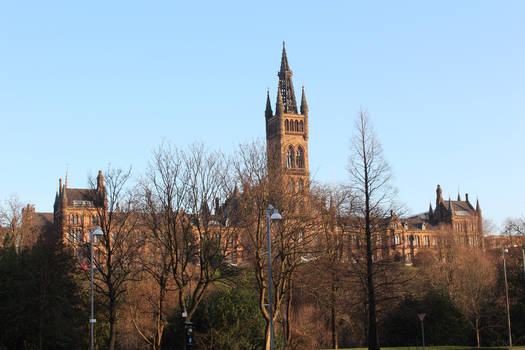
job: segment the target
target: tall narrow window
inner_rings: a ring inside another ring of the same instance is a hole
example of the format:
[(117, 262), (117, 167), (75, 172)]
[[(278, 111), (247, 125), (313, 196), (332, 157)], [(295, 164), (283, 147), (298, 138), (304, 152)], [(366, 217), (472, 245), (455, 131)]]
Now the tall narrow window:
[(298, 182), (298, 192), (301, 193), (304, 191), (304, 181), (303, 179), (299, 179)]
[(297, 151), (296, 159), (297, 167), (300, 168), (304, 168), (305, 166), (304, 155), (304, 151), (302, 147), (299, 147)]
[(292, 120), (290, 120), (290, 131), (295, 131), (294, 126), (294, 121)]
[(297, 120), (295, 120), (295, 131), (300, 131), (299, 128), (299, 124)]
[(294, 166), (294, 148), (291, 146), (289, 146), (287, 153), (287, 168), (293, 168)]
[(285, 121), (285, 130), (288, 131), (289, 131), (289, 121), (287, 118)]
[(303, 121), (300, 121), (299, 124), (299, 131), (303, 132), (304, 130), (304, 126)]
[(295, 191), (295, 183), (293, 179), (290, 179), (288, 186), (289, 186), (289, 191), (290, 193), (294, 193)]

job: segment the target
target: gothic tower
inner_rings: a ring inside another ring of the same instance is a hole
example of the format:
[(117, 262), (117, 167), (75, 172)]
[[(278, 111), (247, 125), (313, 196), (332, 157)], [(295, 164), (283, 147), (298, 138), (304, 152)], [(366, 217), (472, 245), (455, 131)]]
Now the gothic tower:
[(280, 181), (282, 186), (290, 191), (301, 192), (308, 189), (309, 185), (308, 140), (308, 107), (303, 86), (300, 109), (298, 110), (292, 78), (293, 74), (289, 66), (284, 41), (283, 46), (280, 70), (278, 74), (279, 79), (275, 115), (272, 110), (269, 93), (267, 95), (266, 109), (265, 113), (266, 121), (266, 132), (268, 163), (270, 175), (276, 180)]

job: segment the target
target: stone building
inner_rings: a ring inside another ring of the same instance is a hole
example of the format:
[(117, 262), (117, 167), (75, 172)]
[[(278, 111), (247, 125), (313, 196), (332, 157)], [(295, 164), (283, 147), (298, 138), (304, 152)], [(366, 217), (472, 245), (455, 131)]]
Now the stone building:
[(392, 251), (404, 262), (411, 263), (418, 253), (427, 250), (437, 250), (445, 244), (467, 245), (483, 248), (483, 238), (482, 215), (478, 199), (475, 208), (470, 202), (467, 193), (463, 201), (458, 193), (457, 200), (443, 200), (441, 187), (437, 184), (435, 210), (430, 203), (428, 212), (406, 218), (398, 218), (393, 215), (389, 228)]
[(89, 234), (90, 230), (97, 226), (101, 210), (107, 207), (106, 191), (102, 171), (98, 171), (96, 189), (91, 189), (69, 188), (67, 173), (64, 185), (59, 178), (59, 188), (55, 197), (53, 219), (56, 228), (65, 240), (69, 242), (76, 243), (89, 242)]
[[(281, 62), (278, 74), (278, 88), (275, 105), (275, 114), (272, 107), (269, 94), (267, 92), (265, 118), (268, 164), (270, 173), (279, 183), (280, 188), (298, 192), (309, 189), (309, 159), (308, 154), (309, 112), (304, 89), (302, 86), (300, 106), (298, 106), (286, 50), (283, 43)], [(437, 185), (435, 208), (430, 204), (428, 212), (405, 218), (398, 218), (394, 212), (388, 220), (384, 234), (381, 238), (382, 250), (394, 255), (398, 260), (410, 264), (418, 253), (430, 249), (436, 249), (446, 237), (451, 238), (458, 244), (483, 247), (482, 213), (478, 201), (473, 205), (466, 194), (464, 200), (459, 196), (455, 201), (443, 199), (441, 187)], [(107, 207), (106, 191), (103, 174), (99, 171), (95, 188), (91, 189), (69, 188), (67, 174), (64, 185), (59, 179), (59, 188), (56, 194), (53, 213), (35, 213), (34, 208), (25, 208), (26, 218), (33, 217), (36, 222), (43, 222), (48, 226), (51, 220), (66, 241), (80, 243), (89, 241), (89, 231), (98, 224), (98, 213)]]

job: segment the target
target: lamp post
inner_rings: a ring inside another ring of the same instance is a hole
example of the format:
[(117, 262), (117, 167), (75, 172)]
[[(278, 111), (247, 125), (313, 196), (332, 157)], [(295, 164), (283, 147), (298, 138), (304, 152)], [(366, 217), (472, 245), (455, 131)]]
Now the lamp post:
[(504, 278), (505, 288), (506, 304), (507, 316), (508, 326), (508, 330), (509, 348), (513, 347), (512, 346), (511, 324), (510, 313), (509, 301), (508, 288), (507, 276), (506, 269), (506, 265), (505, 254), (508, 253), (508, 249), (504, 247), (503, 252), (503, 266)]
[(90, 234), (91, 252), (91, 268), (90, 266), (91, 274), (90, 286), (91, 292), (91, 303), (90, 308), (91, 306), (90, 318), (89, 323), (90, 321), (90, 346), (91, 350), (95, 349), (94, 348), (94, 323), (97, 321), (94, 318), (93, 294), (93, 278), (94, 280), (93, 273), (93, 257), (94, 235), (103, 235), (103, 232), (99, 226), (98, 226), (91, 230)]
[(268, 264), (268, 283), (269, 315), (270, 341), (270, 350), (274, 350), (274, 342), (273, 313), (272, 287), (272, 269), (271, 265), (272, 261), (271, 248), (271, 224), (270, 220), (281, 220), (282, 217), (277, 210), (271, 205), (269, 205), (266, 213), (267, 219), (267, 240), (268, 250), (267, 254)]

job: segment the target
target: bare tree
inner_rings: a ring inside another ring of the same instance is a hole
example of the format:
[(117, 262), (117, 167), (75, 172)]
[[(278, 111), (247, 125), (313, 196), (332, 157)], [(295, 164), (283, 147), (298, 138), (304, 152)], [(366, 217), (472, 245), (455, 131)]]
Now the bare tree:
[(386, 231), (388, 222), (386, 219), (390, 217), (393, 206), (393, 197), (395, 190), (390, 186), (391, 174), (390, 167), (383, 157), (382, 148), (376, 136), (366, 111), (361, 110), (355, 124), (355, 134), (352, 140), (352, 152), (348, 166), (352, 191), (356, 197), (353, 225), (364, 235), (365, 261), (366, 268), (365, 281), (367, 295), (368, 323), (368, 349), (373, 350), (379, 349), (377, 325), (377, 301), (375, 276), (381, 274), (387, 279), (383, 265), (374, 261), (376, 252), (380, 238)]
[(330, 325), (331, 338), (330, 340), (331, 348), (339, 349), (338, 323), (342, 315), (341, 307), (350, 290), (349, 286), (352, 284), (349, 272), (348, 257), (346, 247), (347, 242), (346, 231), (339, 225), (343, 222), (342, 218), (348, 216), (352, 211), (354, 197), (347, 187), (339, 186), (329, 187), (325, 186), (318, 186), (312, 190), (311, 201), (319, 210), (321, 221), (321, 231), (316, 242), (319, 252), (316, 258), (310, 265), (310, 270), (304, 282), (322, 310), (322, 314), (329, 315), (328, 321)]
[(525, 217), (521, 217), (523, 218), (508, 218), (505, 222), (503, 232), (503, 234), (511, 236), (525, 236)]
[(127, 170), (108, 168), (104, 179), (101, 171), (97, 177), (89, 180), (91, 187), (94, 191), (96, 197), (94, 201), (97, 205), (98, 222), (104, 234), (97, 240), (94, 261), (97, 272), (94, 276), (94, 283), (96, 290), (101, 296), (109, 326), (109, 334), (108, 349), (115, 350), (117, 316), (126, 292), (128, 282), (134, 280), (137, 272), (137, 258), (139, 243), (136, 238), (138, 233), (138, 216), (136, 212), (136, 201), (133, 191), (128, 187), (131, 176), (131, 169)]
[(205, 293), (211, 284), (226, 277), (229, 235), (232, 235), (232, 229), (224, 225), (221, 219), (211, 213), (209, 208), (225, 197), (227, 190), (224, 177), (227, 172), (225, 158), (218, 152), (210, 152), (201, 144), (194, 144), (184, 151), (178, 149), (168, 144), (164, 144), (155, 151), (142, 187), (144, 220), (156, 248), (161, 254), (163, 268), (155, 272), (157, 283), (163, 288), (165, 268), (169, 268), (176, 292), (178, 308), (186, 314), (185, 321), (190, 322)]
[[(242, 192), (238, 197), (238, 205), (232, 214), (235, 219), (235, 224), (243, 233), (243, 248), (254, 270), (258, 288), (261, 312), (267, 323), (265, 340), (266, 344), (266, 349), (270, 349), (270, 314), (267, 306), (269, 302), (267, 298), (269, 288), (271, 288), (273, 297), (272, 303), (273, 317), (272, 322), (282, 321), (283, 336), (287, 347), (292, 347), (292, 326), (291, 311), (293, 297), (292, 293), (295, 274), (299, 266), (312, 255), (314, 247), (312, 243), (318, 232), (313, 209), (307, 199), (308, 193), (307, 188), (303, 192), (290, 188), (283, 188), (282, 172), (273, 170), (271, 182), (268, 173), (268, 164), (280, 164), (266, 160), (265, 147), (258, 142), (240, 146), (235, 162), (235, 169), (238, 183), (242, 184)], [(277, 224), (272, 225), (271, 232), (272, 256), (267, 255), (267, 237), (266, 217), (269, 204), (275, 205), (284, 218)], [(268, 277), (266, 266), (271, 257), (273, 269), (270, 284)]]
[(28, 233), (27, 227), (23, 223), (22, 211), (24, 206), (20, 200), (16, 195), (12, 195), (4, 201), (5, 205), (0, 207), (0, 229), (3, 229), (3, 235), (1, 243), (5, 246), (13, 246), (17, 253), (25, 245)]

